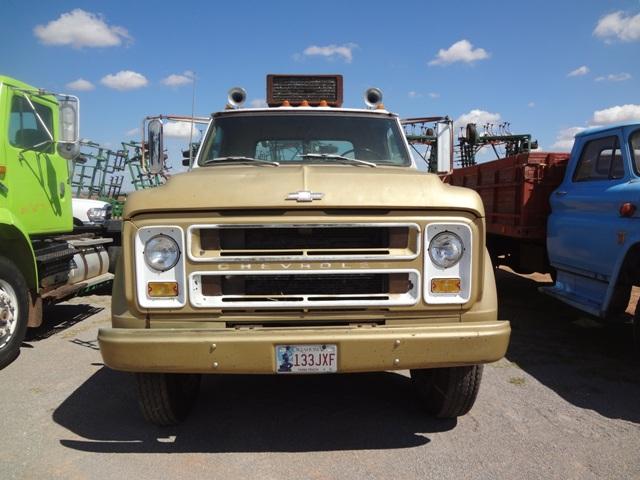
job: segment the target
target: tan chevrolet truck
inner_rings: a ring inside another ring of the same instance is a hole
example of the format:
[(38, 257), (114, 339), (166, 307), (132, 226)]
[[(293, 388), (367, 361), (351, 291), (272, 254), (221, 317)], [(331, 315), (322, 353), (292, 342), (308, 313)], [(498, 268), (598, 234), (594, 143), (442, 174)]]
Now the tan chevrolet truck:
[[(504, 357), (510, 334), (509, 322), (498, 320), (494, 273), (485, 246), (484, 210), (480, 197), (472, 190), (442, 184), (438, 176), (417, 170), (398, 116), (384, 109), (379, 89), (366, 91), (367, 109), (342, 109), (342, 76), (269, 75), (267, 81), (268, 108), (240, 108), (246, 96), (242, 89), (231, 90), (226, 110), (213, 114), (190, 172), (173, 176), (164, 186), (130, 195), (125, 206), (122, 238), (123, 250), (113, 289), (112, 327), (99, 330), (99, 343), (105, 363), (113, 369), (135, 373), (142, 412), (146, 420), (163, 426), (184, 420), (198, 393), (201, 374), (311, 374), (408, 370), (426, 410), (440, 417), (462, 416), (471, 409), (479, 390), (483, 364)], [(448, 118), (436, 123), (438, 169), (447, 170), (451, 164), (452, 126)], [(158, 120), (149, 125), (149, 166), (155, 170), (163, 162), (162, 123)]]

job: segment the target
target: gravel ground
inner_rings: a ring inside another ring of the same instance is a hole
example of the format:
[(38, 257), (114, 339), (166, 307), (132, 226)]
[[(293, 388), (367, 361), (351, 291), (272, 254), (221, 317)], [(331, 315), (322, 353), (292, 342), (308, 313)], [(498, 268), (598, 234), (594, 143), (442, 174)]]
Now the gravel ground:
[(633, 354), (629, 326), (602, 327), (590, 318), (536, 291), (548, 278), (540, 276), (519, 276), (504, 270), (499, 271), (500, 317), (512, 320), (512, 341), (506, 358), (485, 368), (481, 391), (472, 412), (456, 421), (434, 419), (422, 413), (405, 372), (350, 375), (292, 377), (229, 376), (205, 378), (200, 399), (191, 417), (180, 427), (159, 428), (144, 423), (137, 408), (132, 377), (103, 367), (96, 340), (97, 329), (109, 323), (109, 296), (79, 297), (46, 310), (46, 327), (30, 333), (16, 361), (0, 372), (3, 440), (0, 450), (0, 478), (53, 478), (76, 479), (128, 478), (166, 478), (355, 479), (372, 478), (531, 479), (548, 478), (569, 479), (640, 478), (640, 360)]

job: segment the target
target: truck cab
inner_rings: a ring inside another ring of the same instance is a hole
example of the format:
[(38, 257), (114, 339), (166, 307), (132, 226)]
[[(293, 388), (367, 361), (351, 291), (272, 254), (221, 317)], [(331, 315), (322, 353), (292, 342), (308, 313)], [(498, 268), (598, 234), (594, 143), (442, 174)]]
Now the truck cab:
[(631, 123), (583, 131), (576, 136), (564, 179), (550, 197), (552, 212), (548, 220), (547, 250), (550, 262), (557, 272), (557, 281), (553, 287), (545, 288), (546, 292), (580, 309), (602, 318), (616, 319), (626, 309), (632, 285), (640, 285), (640, 171), (640, 123)]
[[(498, 320), (494, 274), (485, 246), (484, 210), (479, 196), (472, 190), (444, 185), (436, 175), (417, 171), (398, 116), (383, 108), (379, 89), (367, 91), (368, 109), (341, 108), (342, 76), (269, 76), (267, 95), (269, 108), (241, 109), (246, 94), (240, 89), (231, 90), (227, 109), (213, 114), (190, 172), (172, 176), (165, 185), (129, 195), (123, 215), (122, 252), (112, 295), (112, 327), (101, 329), (98, 336), (104, 363), (115, 370), (135, 372), (142, 414), (151, 422), (164, 425), (183, 420), (194, 401), (201, 374), (318, 374), (411, 369), (412, 380), (427, 410), (443, 418), (464, 415), (474, 403), (481, 382), (482, 364), (500, 359), (506, 351), (510, 332), (509, 322)], [(151, 171), (163, 163), (162, 122), (157, 118), (148, 124), (149, 162)], [(450, 138), (450, 124), (436, 127), (442, 139)], [(442, 158), (449, 165), (446, 144), (441, 144)]]
[(71, 235), (73, 228), (72, 198), (69, 174), (71, 162), (79, 152), (79, 100), (72, 95), (58, 94), (34, 87), (15, 79), (0, 75), (0, 369), (11, 363), (18, 353), (27, 328), (39, 326), (42, 322), (42, 303), (61, 301), (91, 286), (110, 281), (114, 276), (108, 272), (108, 259), (104, 246), (112, 240)]

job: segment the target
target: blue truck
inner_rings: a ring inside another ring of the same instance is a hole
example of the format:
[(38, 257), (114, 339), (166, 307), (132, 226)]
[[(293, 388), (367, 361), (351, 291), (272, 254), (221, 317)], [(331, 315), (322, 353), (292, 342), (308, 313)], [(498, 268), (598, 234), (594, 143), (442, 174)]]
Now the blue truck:
[[(489, 250), (495, 265), (504, 264), (521, 273), (541, 272), (551, 274), (555, 281), (552, 286), (544, 287), (541, 291), (607, 322), (629, 319), (624, 313), (630, 303), (633, 287), (640, 287), (640, 122), (587, 129), (576, 136), (571, 155), (531, 151), (484, 163), (454, 170), (447, 180), (452, 184), (474, 188), (482, 196), (485, 206)], [(633, 318), (635, 343), (640, 348), (640, 305), (636, 305)]]

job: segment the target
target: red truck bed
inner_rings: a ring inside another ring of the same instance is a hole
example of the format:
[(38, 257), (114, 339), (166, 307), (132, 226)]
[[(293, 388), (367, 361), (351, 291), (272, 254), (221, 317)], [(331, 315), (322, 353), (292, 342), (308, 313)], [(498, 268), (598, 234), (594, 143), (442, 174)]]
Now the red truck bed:
[(448, 184), (471, 188), (477, 191), (483, 199), (486, 215), (487, 233), (540, 242), (544, 242), (546, 235), (546, 220), (550, 211), (549, 198), (551, 193), (562, 182), (569, 157), (568, 153), (531, 152), (512, 156), (468, 167), (457, 169), (442, 179)]

